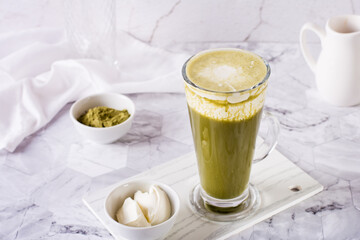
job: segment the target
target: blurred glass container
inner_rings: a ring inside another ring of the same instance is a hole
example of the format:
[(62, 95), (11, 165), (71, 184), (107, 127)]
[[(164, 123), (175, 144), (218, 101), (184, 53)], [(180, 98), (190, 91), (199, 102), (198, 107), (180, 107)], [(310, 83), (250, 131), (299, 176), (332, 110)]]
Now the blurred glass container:
[(91, 58), (105, 61), (110, 64), (114, 64), (117, 68), (116, 41), (116, 0), (64, 0), (64, 6), (65, 26), (68, 39), (75, 52), (79, 53), (79, 57), (86, 58)]

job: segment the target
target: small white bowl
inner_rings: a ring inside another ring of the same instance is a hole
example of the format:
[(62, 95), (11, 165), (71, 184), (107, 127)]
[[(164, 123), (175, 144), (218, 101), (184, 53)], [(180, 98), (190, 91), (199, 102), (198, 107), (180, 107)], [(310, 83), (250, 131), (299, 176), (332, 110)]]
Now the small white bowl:
[[(139, 180), (135, 180), (120, 185), (114, 188), (106, 198), (104, 208), (105, 214), (113, 228), (122, 236), (127, 239), (163, 239), (173, 226), (180, 209), (180, 202), (178, 194), (170, 187), (167, 185), (159, 182), (153, 181)], [(171, 217), (167, 220), (157, 225), (148, 227), (133, 227), (122, 224), (116, 221), (116, 213), (123, 203), (127, 197), (133, 197), (136, 191), (140, 190), (144, 192), (149, 191), (150, 185), (157, 185), (168, 195), (171, 205), (172, 210)]]
[[(131, 127), (133, 118), (135, 113), (135, 106), (132, 100), (125, 96), (121, 94), (113, 93), (102, 93), (99, 94), (88, 96), (77, 101), (73, 104), (70, 110), (70, 117), (72, 120), (77, 131), (83, 136), (88, 139), (98, 143), (106, 144), (111, 143), (117, 140), (127, 133)], [(88, 110), (99, 106), (104, 106), (119, 110), (127, 109), (131, 116), (125, 121), (120, 124), (114, 126), (102, 128), (91, 127), (80, 123), (77, 119), (82, 115)]]

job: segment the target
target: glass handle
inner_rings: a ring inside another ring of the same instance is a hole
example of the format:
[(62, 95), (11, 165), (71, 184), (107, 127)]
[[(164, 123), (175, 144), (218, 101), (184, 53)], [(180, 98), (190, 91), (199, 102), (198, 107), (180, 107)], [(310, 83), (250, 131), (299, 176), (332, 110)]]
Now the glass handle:
[(266, 158), (269, 154), (275, 147), (277, 143), (280, 129), (280, 126), (278, 121), (276, 117), (267, 112), (264, 112), (262, 122), (267, 122), (268, 128), (268, 130), (266, 136), (260, 146), (256, 148), (253, 163), (259, 162), (260, 161)]

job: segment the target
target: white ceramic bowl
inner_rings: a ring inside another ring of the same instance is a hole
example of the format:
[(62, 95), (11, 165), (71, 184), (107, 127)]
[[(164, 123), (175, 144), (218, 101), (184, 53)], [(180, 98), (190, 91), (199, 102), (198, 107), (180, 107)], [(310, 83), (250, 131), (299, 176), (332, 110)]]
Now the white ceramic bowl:
[[(117, 140), (127, 133), (131, 127), (133, 118), (135, 113), (135, 106), (133, 102), (127, 97), (121, 94), (113, 93), (102, 93), (99, 94), (88, 96), (77, 101), (73, 104), (70, 110), (70, 116), (73, 122), (76, 129), (80, 134), (86, 138), (95, 142), (104, 144), (111, 143)], [(127, 109), (131, 116), (125, 121), (120, 124), (111, 127), (101, 128), (90, 127), (79, 122), (77, 119), (88, 110), (99, 106), (104, 106), (116, 109), (121, 110)]]
[[(178, 194), (170, 187), (167, 185), (159, 182), (153, 181), (139, 180), (135, 180), (120, 185), (114, 188), (107, 197), (105, 201), (105, 214), (112, 229), (115, 229), (116, 233), (127, 239), (163, 239), (172, 227), (175, 221), (180, 209), (180, 202)], [(150, 186), (154, 184), (159, 186), (168, 196), (171, 204), (172, 210), (171, 217), (167, 220), (157, 225), (148, 227), (132, 227), (124, 225), (116, 221), (116, 214), (117, 210), (121, 207), (124, 201), (128, 197), (133, 197), (136, 191), (140, 190), (144, 192), (149, 190)]]

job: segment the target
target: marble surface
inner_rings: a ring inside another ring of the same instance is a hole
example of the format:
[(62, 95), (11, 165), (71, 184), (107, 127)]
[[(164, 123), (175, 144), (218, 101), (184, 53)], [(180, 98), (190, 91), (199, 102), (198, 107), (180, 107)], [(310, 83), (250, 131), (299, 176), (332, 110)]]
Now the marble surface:
[[(143, 42), (175, 52), (186, 52), (192, 54), (200, 50), (213, 47), (241, 47), (260, 54), (271, 63), (272, 71), (265, 108), (280, 120), (281, 131), (277, 149), (326, 188), (323, 192), (230, 238), (237, 239), (360, 239), (360, 106), (345, 108), (334, 107), (324, 102), (317, 92), (313, 75), (302, 58), (297, 41), (299, 29), (304, 22), (312, 21), (323, 25), (328, 17), (339, 14), (360, 13), (360, 4), (357, 0), (280, 1), (206, 1), (206, 10), (203, 1), (177, 0), (118, 1), (119, 15), (119, 28)], [(97, 145), (83, 139), (75, 132), (68, 115), (70, 104), (66, 105), (48, 125), (24, 140), (14, 153), (0, 151), (0, 239), (114, 239), (81, 202), (82, 196), (88, 192), (101, 188), (187, 153), (193, 150), (192, 141), (184, 94), (130, 94), (138, 109), (131, 131), (122, 140), (110, 145)], [(0, 33), (40, 27), (63, 28), (62, 0), (12, 1), (0, 0)], [(315, 37), (311, 46), (318, 50), (319, 46)]]

